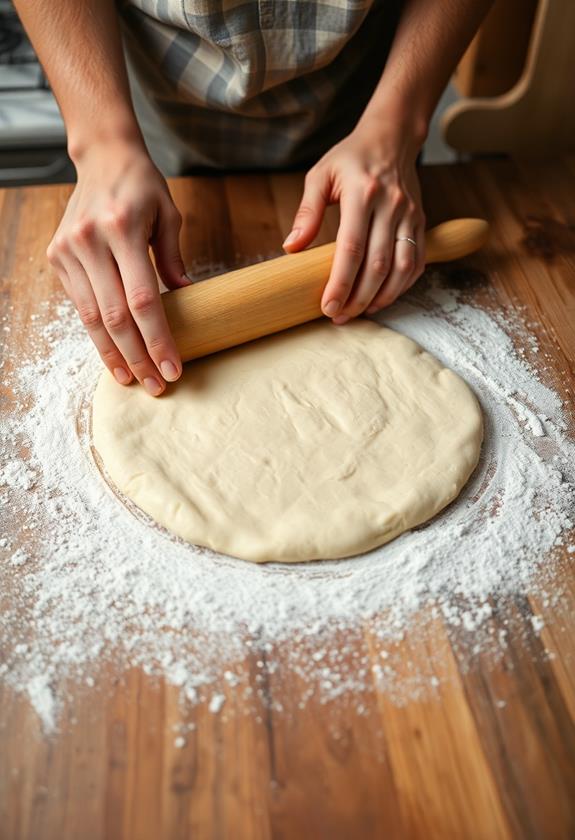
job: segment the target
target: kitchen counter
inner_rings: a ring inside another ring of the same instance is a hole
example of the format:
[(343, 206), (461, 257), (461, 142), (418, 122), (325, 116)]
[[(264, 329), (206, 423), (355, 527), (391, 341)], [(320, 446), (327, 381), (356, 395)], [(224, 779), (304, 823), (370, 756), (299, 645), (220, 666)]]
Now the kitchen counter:
[[(352, 703), (323, 703), (313, 698), (287, 716), (262, 705), (257, 715), (242, 708), (242, 697), (229, 686), (226, 705), (236, 712), (223, 718), (202, 705), (179, 709), (174, 689), (136, 669), (122, 675), (107, 664), (93, 693), (69, 687), (59, 733), (46, 738), (25, 696), (0, 687), (0, 834), (7, 840), (150, 838), (246, 838), (355, 838), (569, 838), (575, 834), (575, 610), (562, 611), (533, 597), (517, 599), (491, 617), (496, 631), (503, 630), (510, 613), (521, 632), (511, 637), (502, 658), (462, 656), (474, 640), (437, 618), (431, 638), (408, 633), (397, 644), (397, 652), (416, 667), (436, 658), (447, 677), (432, 694), (399, 705), (375, 687)], [(544, 380), (563, 396), (572, 420), (575, 375), (575, 157), (559, 161), (517, 162), (498, 160), (423, 169), (422, 180), (429, 225), (457, 216), (481, 216), (492, 222), (492, 239), (479, 254), (440, 269), (445, 282), (462, 289), (473, 304), (516, 310), (535, 333), (548, 362)], [(296, 175), (179, 178), (171, 182), (174, 198), (184, 217), (182, 244), (185, 263), (196, 275), (212, 264), (230, 267), (277, 255), (298, 203), (302, 179)], [(0, 305), (30, 316), (48, 299), (52, 307), (63, 295), (43, 256), (72, 187), (19, 188), (0, 193)], [(266, 675), (268, 693), (289, 708), (296, 687), (280, 670)], [(564, 552), (557, 573), (562, 589), (575, 595), (575, 555)], [(195, 725), (181, 750), (174, 746), (174, 728), (182, 717)], [(317, 242), (335, 238), (337, 219), (332, 207)], [(35, 266), (30, 281), (18, 282), (23, 266)], [(7, 335), (8, 356), (17, 348), (18, 334)], [(255, 650), (245, 661), (255, 680)]]

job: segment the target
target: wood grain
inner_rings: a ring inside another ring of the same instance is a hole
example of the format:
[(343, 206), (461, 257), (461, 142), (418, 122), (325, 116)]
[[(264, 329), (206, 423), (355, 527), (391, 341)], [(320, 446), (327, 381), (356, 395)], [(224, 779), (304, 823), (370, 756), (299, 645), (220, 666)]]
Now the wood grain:
[[(404, 838), (570, 838), (575, 836), (575, 616), (534, 597), (498, 604), (491, 619), (494, 631), (514, 627), (501, 658), (474, 654), (472, 638), (424, 612), (406, 635), (389, 646), (388, 656), (407, 685), (415, 673), (441, 679), (436, 689), (401, 704), (375, 682), (360, 693), (323, 704), (315, 694), (302, 709), (297, 704), (305, 685), (284, 666), (289, 650), (273, 650), (278, 669), (267, 669), (265, 651), (255, 649), (240, 663), (255, 690), (262, 675), (266, 687), (248, 704), (241, 693), (225, 684), (226, 714), (213, 715), (203, 706), (181, 709), (175, 689), (134, 670), (122, 674), (105, 662), (93, 690), (69, 684), (60, 735), (45, 739), (26, 700), (0, 688), (0, 836), (5, 840), (113, 840), (117, 838), (273, 840)], [(543, 375), (572, 406), (575, 380), (575, 158), (527, 164), (501, 160), (422, 170), (422, 180), (429, 225), (457, 216), (479, 216), (490, 220), (494, 232), (487, 246), (473, 257), (441, 268), (445, 280), (479, 305), (520, 311), (536, 328), (541, 349), (551, 359)], [(179, 179), (170, 184), (184, 219), (182, 246), (188, 270), (199, 278), (218, 262), (224, 270), (278, 255), (300, 198), (302, 179), (296, 175)], [(0, 350), (9, 366), (15, 351), (25, 355), (32, 340), (28, 320), (44, 301), (57, 302), (62, 292), (46, 267), (45, 249), (70, 192), (68, 186), (0, 192), (0, 297), (2, 307), (10, 307), (13, 329)], [(370, 625), (348, 639), (350, 666), (360, 656), (368, 668), (379, 659), (381, 644)], [(562, 560), (560, 585), (575, 596), (573, 556)], [(331, 207), (317, 242), (333, 241), (337, 231), (337, 209)], [(182, 749), (174, 747), (174, 724), (194, 724)], [(541, 615), (547, 623), (541, 637), (534, 634), (531, 615)], [(12, 399), (3, 388), (2, 401)]]

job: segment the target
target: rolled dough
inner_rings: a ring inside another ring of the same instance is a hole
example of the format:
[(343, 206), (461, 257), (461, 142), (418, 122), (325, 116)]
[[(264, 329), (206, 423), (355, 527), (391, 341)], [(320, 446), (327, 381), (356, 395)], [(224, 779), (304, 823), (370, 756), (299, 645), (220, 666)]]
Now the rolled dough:
[(117, 488), (164, 527), (190, 542), (254, 562), (339, 558), (365, 552), (430, 519), (456, 497), (477, 464), (482, 440), (482, 415), (476, 398), (463, 380), (405, 336), (369, 321), (357, 320), (341, 328), (322, 320), (188, 364), (180, 381), (159, 399), (150, 398), (140, 386), (121, 387), (106, 370), (97, 384), (93, 406), (93, 440), (108, 475)]

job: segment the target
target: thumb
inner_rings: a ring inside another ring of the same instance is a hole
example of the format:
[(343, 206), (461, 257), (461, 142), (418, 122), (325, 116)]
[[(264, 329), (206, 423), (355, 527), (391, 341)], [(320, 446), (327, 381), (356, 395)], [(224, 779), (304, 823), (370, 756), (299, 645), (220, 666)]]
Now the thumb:
[(187, 277), (179, 246), (179, 233), (182, 221), (180, 214), (173, 204), (159, 210), (156, 232), (150, 241), (151, 247), (154, 255), (157, 271), (166, 287), (171, 290), (189, 285), (191, 281)]
[(312, 242), (319, 230), (327, 204), (324, 187), (324, 177), (310, 171), (306, 177), (304, 192), (290, 232), (283, 243), (283, 247), (288, 253), (298, 251), (304, 248)]

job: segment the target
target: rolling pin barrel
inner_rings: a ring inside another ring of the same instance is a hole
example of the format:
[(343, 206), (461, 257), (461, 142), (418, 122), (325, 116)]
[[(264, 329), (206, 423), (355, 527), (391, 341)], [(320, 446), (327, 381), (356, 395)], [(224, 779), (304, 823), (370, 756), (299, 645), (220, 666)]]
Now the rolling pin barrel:
[[(167, 318), (179, 352), (184, 361), (203, 356), (322, 317), (320, 302), (329, 275), (336, 243), (329, 244), (274, 259), (234, 271), (162, 295)], [(488, 223), (479, 219), (459, 219), (444, 223), (426, 233), (426, 259), (428, 263), (457, 259), (479, 249), (487, 239)]]

